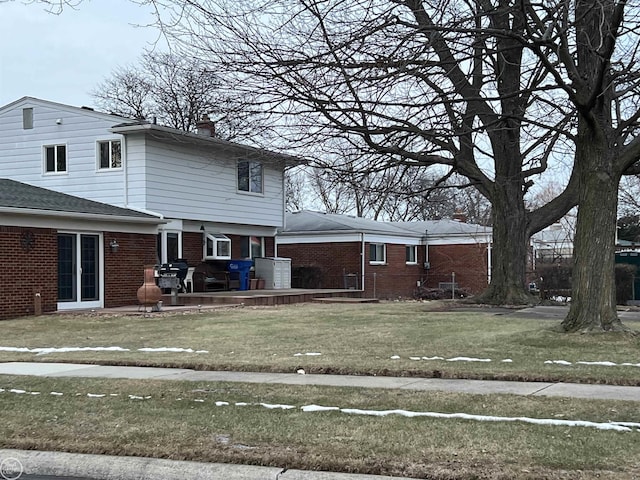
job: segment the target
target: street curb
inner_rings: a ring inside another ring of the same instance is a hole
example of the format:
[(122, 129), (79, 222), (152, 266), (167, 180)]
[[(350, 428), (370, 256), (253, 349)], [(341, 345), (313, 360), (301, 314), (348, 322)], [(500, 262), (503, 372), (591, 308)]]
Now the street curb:
[[(283, 472), (283, 468), (258, 466), (169, 460), (141, 457), (121, 457), (117, 456), (7, 449), (0, 449), (0, 462), (11, 460), (19, 460), (24, 474), (45, 475), (55, 475), (71, 477), (86, 477), (98, 480), (182, 480), (192, 478), (206, 479), (243, 480), (315, 480), (411, 480), (403, 477), (398, 477), (292, 470)], [(19, 471), (5, 476), (11, 480), (18, 480), (21, 475)]]

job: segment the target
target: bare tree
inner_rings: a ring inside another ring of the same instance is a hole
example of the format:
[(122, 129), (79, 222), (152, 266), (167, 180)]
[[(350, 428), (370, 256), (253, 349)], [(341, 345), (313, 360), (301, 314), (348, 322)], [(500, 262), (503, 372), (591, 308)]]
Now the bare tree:
[(232, 93), (232, 89), (223, 80), (207, 63), (196, 58), (160, 52), (148, 51), (143, 54), (138, 65), (118, 68), (91, 93), (101, 109), (126, 117), (158, 121), (161, 124), (186, 131), (194, 131), (198, 122), (206, 115), (215, 122), (217, 136), (228, 140), (241, 138), (245, 140), (250, 139), (261, 131), (262, 126), (261, 119), (244, 94), (242, 98)]
[[(444, 165), (467, 178), (492, 204), (494, 240), (492, 283), (482, 299), (496, 303), (521, 303), (530, 300), (524, 289), (527, 245), (530, 235), (563, 216), (577, 201), (577, 177), (570, 177), (567, 188), (557, 198), (533, 211), (526, 211), (524, 197), (529, 187), (544, 171), (554, 157), (556, 141), (573, 119), (573, 110), (567, 107), (565, 91), (556, 87), (544, 61), (531, 53), (527, 38), (530, 19), (529, 4), (485, 1), (462, 2), (357, 0), (248, 1), (204, 0), (197, 2), (162, 0), (147, 0), (158, 7), (159, 19), (166, 31), (185, 48), (224, 66), (240, 88), (261, 93), (261, 100), (280, 123), (297, 127), (286, 139), (293, 145), (323, 144), (339, 135), (359, 149), (377, 154), (386, 167)], [(380, 166), (364, 163), (356, 166), (364, 171), (379, 170)]]

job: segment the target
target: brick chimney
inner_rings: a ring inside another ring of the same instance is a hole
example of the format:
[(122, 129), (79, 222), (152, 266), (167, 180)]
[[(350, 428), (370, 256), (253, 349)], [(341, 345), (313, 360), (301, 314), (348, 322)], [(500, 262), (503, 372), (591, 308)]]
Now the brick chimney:
[(205, 136), (214, 137), (215, 135), (215, 124), (210, 119), (207, 114), (203, 115), (201, 120), (196, 123), (196, 128), (197, 134)]
[(460, 210), (456, 209), (455, 213), (453, 215), (453, 220), (459, 222), (463, 223), (467, 223), (468, 218), (466, 214)]

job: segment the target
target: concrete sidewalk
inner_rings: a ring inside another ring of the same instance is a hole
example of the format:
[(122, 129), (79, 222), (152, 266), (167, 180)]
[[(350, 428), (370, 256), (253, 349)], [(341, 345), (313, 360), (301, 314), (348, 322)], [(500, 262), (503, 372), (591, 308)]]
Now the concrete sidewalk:
[[(87, 364), (22, 362), (0, 363), (0, 374), (48, 377), (109, 378), (197, 381), (216, 381), (300, 385), (316, 385), (433, 391), (444, 391), (479, 394), (489, 394), (493, 393), (538, 396), (554, 396), (597, 399), (640, 401), (640, 387), (635, 387), (558, 383), (466, 380), (400, 377), (313, 375), (243, 372), (201, 371), (182, 369), (93, 365)], [(0, 462), (9, 459), (13, 465), (17, 461), (25, 474), (49, 475), (104, 480), (181, 480), (187, 478), (238, 480), (272, 479), (287, 480), (410, 480), (397, 477), (294, 470), (273, 467), (177, 461), (149, 458), (127, 457), (0, 449)]]
[(88, 364), (21, 362), (0, 363), (0, 374), (54, 377), (81, 377), (143, 379), (193, 381), (214, 381), (278, 384), (399, 389), (427, 391), (445, 391), (476, 394), (510, 394), (528, 396), (545, 396), (616, 400), (640, 401), (640, 387), (561, 383), (470, 380), (404, 377), (319, 375), (303, 375), (297, 374), (215, 371), (200, 371), (188, 369), (93, 365)]

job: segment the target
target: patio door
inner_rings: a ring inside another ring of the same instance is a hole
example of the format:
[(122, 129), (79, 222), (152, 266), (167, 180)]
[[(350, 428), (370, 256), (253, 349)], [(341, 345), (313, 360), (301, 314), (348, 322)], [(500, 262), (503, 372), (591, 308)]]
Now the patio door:
[(98, 308), (102, 306), (101, 293), (102, 289), (101, 261), (102, 257), (101, 238), (99, 234), (77, 233), (58, 233), (58, 310), (80, 308)]

